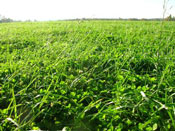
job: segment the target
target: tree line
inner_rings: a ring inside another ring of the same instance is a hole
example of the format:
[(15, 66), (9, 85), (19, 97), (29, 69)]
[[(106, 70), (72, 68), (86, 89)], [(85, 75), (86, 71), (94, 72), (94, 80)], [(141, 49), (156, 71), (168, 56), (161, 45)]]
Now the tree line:
[(0, 15), (0, 23), (13, 22), (14, 22), (14, 20), (9, 18), (7, 18), (4, 16)]
[(170, 15), (164, 19), (167, 21), (175, 21), (175, 16)]
[[(137, 21), (163, 21), (161, 20), (170, 21), (175, 21), (175, 16), (169, 15), (169, 16), (163, 19), (161, 18), (146, 19), (145, 18), (141, 19), (133, 18), (125, 19), (121, 18), (115, 19), (117, 18), (106, 19), (108, 18), (95, 18), (87, 19), (89, 18), (77, 19), (69, 19), (72, 20), (122, 20)], [(18, 22), (14, 20), (10, 18), (6, 18), (5, 16), (0, 15), (0, 23), (14, 22)], [(31, 20), (26, 20), (26, 22), (31, 22)], [(36, 21), (35, 19), (34, 21)], [(21, 21), (17, 21), (19, 22)]]

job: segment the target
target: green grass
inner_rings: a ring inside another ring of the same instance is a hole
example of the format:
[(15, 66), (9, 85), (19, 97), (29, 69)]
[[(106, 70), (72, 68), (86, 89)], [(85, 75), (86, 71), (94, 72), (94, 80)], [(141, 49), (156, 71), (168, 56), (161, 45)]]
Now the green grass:
[(69, 130), (116, 130), (120, 131), (131, 130), (146, 130), (150, 131), (155, 130), (175, 130), (175, 39), (175, 26), (174, 22), (164, 22), (166, 23), (156, 22), (110, 21), (61, 21), (59, 22), (12, 23), (4, 24), (0, 24), (0, 130), (27, 130), (31, 129), (52, 130), (62, 130), (63, 128)]

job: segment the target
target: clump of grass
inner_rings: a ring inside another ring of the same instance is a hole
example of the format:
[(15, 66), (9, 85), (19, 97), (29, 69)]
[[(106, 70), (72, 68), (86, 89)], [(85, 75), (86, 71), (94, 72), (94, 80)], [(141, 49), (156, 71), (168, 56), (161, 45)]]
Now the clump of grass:
[(156, 29), (159, 28), (160, 22), (136, 22), (130, 21), (126, 22), (118, 21), (85, 21), (79, 24), (75, 21), (62, 21), (60, 22), (24, 23), (0, 24), (0, 43), (0, 130), (35, 130), (39, 129), (44, 130), (119, 130), (175, 130), (174, 109), (174, 91), (175, 93), (174, 82), (175, 69), (174, 60), (175, 53), (174, 43), (175, 41), (173, 29), (175, 28), (174, 23), (166, 21), (162, 27), (161, 39)]

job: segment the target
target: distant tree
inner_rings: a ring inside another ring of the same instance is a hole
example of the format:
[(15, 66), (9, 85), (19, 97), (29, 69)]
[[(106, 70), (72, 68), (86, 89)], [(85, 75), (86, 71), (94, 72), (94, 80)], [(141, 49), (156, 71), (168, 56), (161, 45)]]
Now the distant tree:
[(142, 21), (149, 21), (145, 18), (141, 18), (143, 19), (139, 19)]
[(174, 17), (170, 14), (169, 16), (164, 19), (167, 21), (175, 21), (175, 17)]
[(13, 20), (9, 18), (7, 18), (4, 16), (0, 15), (0, 23), (11, 22), (13, 22)]
[(29, 19), (27, 20), (24, 21), (26, 22), (33, 22)]
[(130, 18), (127, 20), (132, 21), (138, 21), (140, 19), (134, 18)]

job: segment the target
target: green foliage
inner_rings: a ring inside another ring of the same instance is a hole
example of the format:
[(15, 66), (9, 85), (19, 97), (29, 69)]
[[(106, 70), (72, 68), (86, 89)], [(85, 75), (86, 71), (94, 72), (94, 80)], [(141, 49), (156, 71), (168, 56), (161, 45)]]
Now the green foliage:
[(175, 105), (174, 100), (175, 84), (175, 37), (174, 33), (175, 26), (173, 22), (168, 22), (163, 25), (160, 31), (160, 22), (108, 21), (62, 21), (58, 22), (12, 23), (4, 24), (0, 24), (0, 120), (0, 130), (75, 130), (107, 130), (111, 131), (140, 130), (145, 130), (149, 131), (156, 130), (175, 130)]

